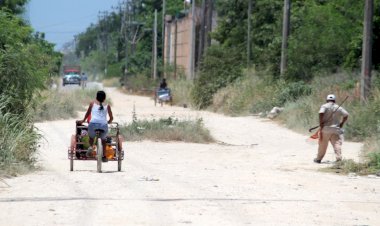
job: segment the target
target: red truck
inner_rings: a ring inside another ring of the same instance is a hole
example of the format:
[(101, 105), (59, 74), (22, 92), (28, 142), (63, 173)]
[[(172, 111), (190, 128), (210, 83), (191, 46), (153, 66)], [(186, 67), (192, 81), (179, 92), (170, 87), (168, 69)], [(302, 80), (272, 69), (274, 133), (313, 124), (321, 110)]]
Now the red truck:
[(75, 74), (80, 75), (81, 71), (81, 67), (79, 66), (69, 66), (65, 65), (64, 67), (63, 65), (63, 73), (64, 75), (71, 74)]
[(81, 84), (81, 75), (80, 77), (81, 71), (81, 67), (79, 66), (70, 66), (67, 65), (63, 66), (63, 73), (64, 75), (62, 85), (64, 86), (68, 84), (76, 84), (80, 86)]

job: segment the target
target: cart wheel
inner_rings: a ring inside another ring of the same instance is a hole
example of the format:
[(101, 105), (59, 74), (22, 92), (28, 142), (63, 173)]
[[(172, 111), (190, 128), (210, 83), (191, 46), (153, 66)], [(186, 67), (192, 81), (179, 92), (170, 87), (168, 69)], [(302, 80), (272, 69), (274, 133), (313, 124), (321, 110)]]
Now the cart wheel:
[(118, 171), (121, 171), (122, 165), (122, 160), (121, 151), (118, 151)]
[(103, 149), (102, 142), (101, 138), (98, 138), (97, 143), (97, 172), (100, 173), (102, 172), (102, 163)]
[(74, 156), (74, 150), (71, 150), (70, 157), (70, 171), (73, 171), (74, 165), (74, 158), (73, 160)]
[[(119, 137), (118, 140), (116, 144), (116, 151), (115, 155), (116, 153), (117, 163), (117, 171), (121, 171), (121, 162), (122, 160), (121, 155), (121, 151), (120, 151), (121, 149)], [(119, 134), (118, 137), (120, 136)]]

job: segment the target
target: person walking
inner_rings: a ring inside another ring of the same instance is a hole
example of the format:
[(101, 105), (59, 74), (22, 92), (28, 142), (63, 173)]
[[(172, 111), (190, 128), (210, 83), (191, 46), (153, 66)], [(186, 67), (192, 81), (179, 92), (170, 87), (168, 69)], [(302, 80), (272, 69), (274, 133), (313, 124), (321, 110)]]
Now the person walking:
[(320, 127), (319, 144), (317, 157), (314, 160), (315, 163), (320, 163), (325, 155), (329, 141), (332, 145), (336, 156), (336, 161), (341, 161), (342, 159), (341, 149), (343, 140), (343, 127), (348, 118), (349, 114), (344, 108), (340, 106), (335, 103), (336, 99), (335, 94), (329, 94), (326, 98), (326, 103), (321, 106), (319, 112), (319, 121)]
[(82, 85), (81, 83), (83, 89), (84, 88), (87, 86), (87, 79), (88, 79), (86, 74), (83, 72), (81, 76), (81, 81)]

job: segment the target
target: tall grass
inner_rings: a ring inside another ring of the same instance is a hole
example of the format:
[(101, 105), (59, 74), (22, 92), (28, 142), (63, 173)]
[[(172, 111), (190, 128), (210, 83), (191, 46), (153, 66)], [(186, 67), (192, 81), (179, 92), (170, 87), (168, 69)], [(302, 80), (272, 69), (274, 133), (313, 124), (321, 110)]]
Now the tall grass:
[(127, 90), (128, 91), (139, 94), (153, 94), (153, 91), (157, 88), (159, 84), (159, 80), (154, 80), (149, 77), (145, 74), (136, 74), (138, 75), (128, 76), (124, 81), (124, 85)]
[(106, 87), (120, 87), (121, 83), (120, 85), (120, 78), (106, 78), (108, 79), (103, 79), (102, 82), (103, 86)]
[(238, 78), (235, 82), (220, 90), (214, 95), (212, 107), (214, 111), (220, 112), (232, 115), (237, 115), (270, 111), (275, 106), (279, 107), (283, 106), (286, 102), (294, 101), (303, 96), (310, 95), (311, 89), (309, 85), (302, 82), (298, 82), (288, 83), (283, 80), (276, 80), (264, 74), (260, 74), (249, 72), (244, 77)]
[(173, 96), (173, 104), (181, 106), (189, 106), (189, 108), (192, 104), (192, 102), (190, 94), (191, 90), (193, 87), (193, 82), (188, 80), (183, 79), (180, 79), (176, 80), (168, 80), (168, 85), (171, 90), (171, 92)]
[[(38, 98), (39, 102), (34, 115), (34, 120), (38, 122), (41, 121), (46, 121), (60, 119), (66, 119), (76, 117), (78, 116), (78, 111), (85, 111), (90, 101), (94, 99), (96, 95), (97, 89), (78, 89), (71, 92), (64, 92), (57, 90), (47, 90), (41, 93)], [(111, 101), (108, 98), (107, 101)]]
[(121, 126), (120, 131), (125, 138), (130, 141), (138, 141), (146, 139), (150, 140), (159, 141), (178, 141), (196, 143), (209, 143), (214, 141), (211, 135), (209, 130), (205, 128), (202, 119), (198, 119), (194, 121), (186, 120), (179, 120), (173, 117), (163, 118), (156, 120), (138, 120), (137, 115), (135, 109), (134, 109), (132, 117), (132, 123), (127, 125)]
[(8, 98), (4, 96), (0, 96), (0, 174), (17, 174), (23, 169), (29, 169), (35, 161), (35, 155), (38, 147), (38, 141), (41, 137), (40, 135), (33, 125), (31, 114), (18, 115), (9, 113), (6, 109)]

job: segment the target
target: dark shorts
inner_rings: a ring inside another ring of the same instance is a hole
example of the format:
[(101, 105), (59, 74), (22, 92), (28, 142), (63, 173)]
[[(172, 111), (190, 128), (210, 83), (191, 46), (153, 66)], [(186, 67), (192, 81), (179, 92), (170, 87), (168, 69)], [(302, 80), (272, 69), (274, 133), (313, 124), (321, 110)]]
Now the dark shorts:
[(107, 124), (95, 123), (89, 123), (88, 128), (88, 133), (90, 138), (94, 138), (96, 135), (96, 134), (95, 130), (98, 129), (104, 130), (105, 131), (101, 133), (101, 139), (105, 140), (104, 139), (106, 138), (108, 131), (108, 126)]

